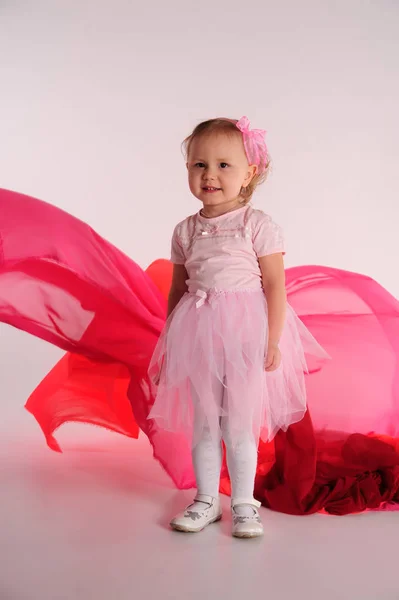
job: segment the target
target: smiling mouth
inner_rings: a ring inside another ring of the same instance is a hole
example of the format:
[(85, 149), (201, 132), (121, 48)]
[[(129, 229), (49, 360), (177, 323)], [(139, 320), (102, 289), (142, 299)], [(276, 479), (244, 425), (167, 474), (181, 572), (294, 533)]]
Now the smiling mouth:
[(221, 190), (221, 188), (209, 187), (206, 186), (206, 187), (201, 188), (206, 192), (216, 192)]

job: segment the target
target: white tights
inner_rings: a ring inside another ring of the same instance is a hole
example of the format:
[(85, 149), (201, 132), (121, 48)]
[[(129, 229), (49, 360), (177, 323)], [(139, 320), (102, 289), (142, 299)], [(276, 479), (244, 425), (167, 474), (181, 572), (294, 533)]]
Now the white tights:
[[(257, 446), (252, 432), (243, 431), (240, 439), (233, 445), (231, 441), (228, 416), (220, 418), (220, 425), (222, 436), (226, 446), (227, 462), (232, 488), (232, 499), (252, 499), (257, 465)], [(192, 450), (192, 455), (198, 493), (211, 496), (215, 498), (219, 495), (220, 476), (222, 463), (222, 448), (221, 441), (212, 436), (209, 427), (205, 426), (200, 433), (200, 438), (198, 442), (198, 433), (193, 437), (197, 441)], [(222, 385), (217, 391), (222, 405), (224, 389)], [(196, 410), (200, 410), (200, 404), (193, 393), (193, 398)]]

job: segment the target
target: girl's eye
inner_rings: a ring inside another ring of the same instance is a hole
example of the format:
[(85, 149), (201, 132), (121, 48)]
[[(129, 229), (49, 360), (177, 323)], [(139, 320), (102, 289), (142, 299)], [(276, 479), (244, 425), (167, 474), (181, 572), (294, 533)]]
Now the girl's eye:
[(198, 162), (199, 163), (195, 163), (194, 167), (201, 168), (203, 168), (205, 166), (204, 163)]
[(224, 162), (220, 163), (221, 168), (224, 169), (229, 166), (228, 165), (228, 164)]

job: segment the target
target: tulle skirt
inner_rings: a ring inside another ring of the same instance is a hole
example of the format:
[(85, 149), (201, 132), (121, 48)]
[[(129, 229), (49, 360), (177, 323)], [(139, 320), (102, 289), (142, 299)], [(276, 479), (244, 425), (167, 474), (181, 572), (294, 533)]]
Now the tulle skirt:
[(194, 446), (201, 438), (205, 426), (214, 438), (221, 439), (221, 418), (227, 419), (229, 431), (233, 445), (243, 433), (252, 432), (256, 441), (270, 441), (280, 429), (285, 430), (292, 424), (301, 420), (306, 412), (306, 391), (304, 374), (307, 370), (305, 351), (313, 356), (313, 363), (327, 359), (327, 355), (289, 306), (280, 345), (283, 361), (277, 371), (265, 372), (265, 363), (268, 335), (268, 316), (266, 298), (261, 289), (209, 293), (205, 303), (199, 302), (197, 294), (187, 293), (169, 318), (158, 343), (150, 365), (150, 378), (157, 387), (156, 399), (149, 416), (163, 429), (186, 436)]

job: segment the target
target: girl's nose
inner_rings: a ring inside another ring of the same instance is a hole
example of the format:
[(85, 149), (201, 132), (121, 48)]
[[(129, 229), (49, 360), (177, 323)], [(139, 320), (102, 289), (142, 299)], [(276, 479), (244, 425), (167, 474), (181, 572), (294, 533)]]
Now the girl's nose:
[(206, 179), (213, 179), (215, 178), (215, 174), (213, 169), (209, 167), (207, 167), (203, 172), (203, 178)]

